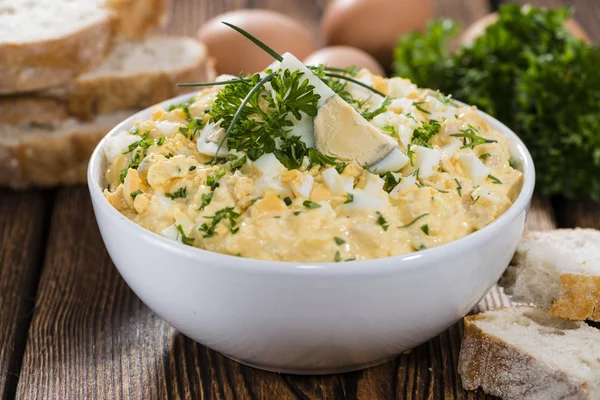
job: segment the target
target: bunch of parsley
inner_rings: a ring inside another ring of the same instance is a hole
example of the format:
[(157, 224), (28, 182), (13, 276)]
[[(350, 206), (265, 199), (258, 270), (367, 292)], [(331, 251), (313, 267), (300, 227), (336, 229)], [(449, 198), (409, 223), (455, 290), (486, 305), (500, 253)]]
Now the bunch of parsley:
[(446, 20), (433, 21), (425, 34), (417, 33), (401, 38), (395, 54), (395, 74), (410, 79), (420, 86), (434, 87), (467, 103), (476, 105), (508, 125), (521, 137), (531, 151), (536, 166), (538, 190), (545, 195), (561, 195), (567, 198), (589, 198), (600, 202), (600, 74), (598, 70), (600, 63), (600, 48), (578, 40), (564, 28), (564, 23), (573, 11), (569, 9), (543, 10), (533, 7), (510, 4), (501, 7), (498, 21), (489, 27), (473, 44), (461, 47), (453, 53), (448, 52), (448, 40), (458, 33), (457, 23)]

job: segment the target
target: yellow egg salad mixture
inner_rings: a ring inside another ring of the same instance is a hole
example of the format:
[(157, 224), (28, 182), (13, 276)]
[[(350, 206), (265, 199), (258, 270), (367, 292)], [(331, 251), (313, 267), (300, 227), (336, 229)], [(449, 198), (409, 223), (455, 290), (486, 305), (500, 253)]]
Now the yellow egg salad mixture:
[(153, 111), (152, 120), (136, 122), (134, 127), (107, 139), (103, 148), (107, 164), (105, 197), (125, 217), (155, 233), (190, 246), (226, 254), (266, 260), (309, 262), (339, 262), (387, 257), (430, 248), (461, 238), (491, 223), (509, 208), (521, 189), (522, 173), (514, 168), (506, 137), (491, 128), (472, 106), (461, 106), (439, 92), (419, 88), (406, 79), (377, 77), (364, 70), (305, 66), (289, 53), (260, 74), (244, 77), (223, 76), (185, 103)]

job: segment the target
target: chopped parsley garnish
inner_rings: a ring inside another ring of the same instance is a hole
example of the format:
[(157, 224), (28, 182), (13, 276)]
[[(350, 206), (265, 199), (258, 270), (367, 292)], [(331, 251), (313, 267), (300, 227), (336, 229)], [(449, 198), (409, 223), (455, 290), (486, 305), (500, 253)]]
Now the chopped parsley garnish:
[(247, 160), (247, 156), (244, 155), (244, 156), (238, 159), (234, 162), (231, 165), (231, 171), (234, 171), (240, 168), (245, 165)]
[(299, 216), (297, 215), (301, 214), (302, 211), (295, 211), (292, 213), (296, 216)]
[(463, 146), (460, 148), (469, 148), (473, 149), (477, 145), (488, 143), (495, 143), (498, 141), (494, 140), (487, 139), (476, 134), (476, 130), (473, 126), (469, 125), (466, 129), (461, 129), (460, 132), (462, 133), (454, 134), (449, 135), (455, 137), (463, 138)]
[(339, 251), (336, 251), (334, 258), (335, 263), (336, 262), (340, 262), (341, 260), (341, 255)]
[(197, 167), (195, 165), (191, 165), (193, 166), (190, 166), (188, 171), (190, 172), (195, 170)]
[(162, 146), (164, 144), (165, 140), (165, 138), (164, 137), (160, 137), (156, 143), (157, 146)]
[(427, 114), (431, 114), (431, 112), (421, 107), (421, 105), (427, 103), (424, 101), (420, 101), (422, 102), (414, 102), (412, 103), (415, 108), (420, 111)]
[(497, 178), (494, 176), (490, 174), (489, 176), (488, 174), (488, 178), (492, 181), (493, 184), (502, 184), (502, 181)]
[(320, 208), (321, 206), (321, 205), (313, 201), (309, 200), (305, 200), (303, 203), (303, 206), (309, 209), (313, 209)]
[(311, 164), (317, 164), (323, 166), (330, 165), (334, 166), (338, 173), (342, 173), (345, 168), (347, 164), (342, 162), (338, 162), (335, 158), (325, 155), (314, 149), (309, 149), (308, 154), (309, 160)]
[(334, 236), (334, 239), (337, 245), (341, 245), (345, 243), (346, 242), (345, 240), (341, 238), (336, 236), (335, 238)]
[(378, 217), (377, 222), (384, 230), (385, 231), (387, 231), (389, 227), (389, 224), (387, 220), (386, 220), (381, 212), (377, 211), (377, 213)]
[(186, 236), (184, 233), (182, 226), (179, 224), (175, 226), (179, 234), (180, 236), (181, 234), (181, 239), (182, 243), (186, 245), (193, 246), (194, 240), (196, 239)]
[(301, 167), (304, 158), (308, 152), (306, 145), (298, 136), (293, 136), (283, 142), (279, 149), (273, 151), (276, 157), (288, 170), (297, 169)]
[(462, 187), (460, 183), (456, 177), (455, 180), (457, 184), (457, 192), (460, 198), (461, 196), (462, 198)]
[(491, 154), (489, 153), (484, 153), (479, 156), (479, 159), (484, 160), (485, 160), (490, 157), (491, 157)]
[(209, 175), (207, 178), (206, 184), (207, 186), (211, 186), (211, 188), (213, 191), (212, 187), (216, 184), (218, 180), (226, 174), (226, 170), (223, 169), (218, 171), (213, 175)]
[[(271, 153), (277, 151), (277, 141), (283, 142), (280, 148), (285, 147), (286, 142), (293, 139), (287, 137), (288, 128), (293, 125), (292, 119), (301, 120), (302, 113), (314, 118), (317, 113), (317, 103), (320, 96), (314, 92), (314, 88), (304, 76), (301, 71), (291, 71), (286, 69), (274, 72), (263, 78), (258, 73), (240, 82), (227, 84), (218, 94), (209, 113), (214, 121), (222, 121), (221, 125), (226, 131), (226, 139), (228, 147), (240, 151), (245, 151), (251, 160), (255, 160), (265, 153)], [(298, 147), (290, 144), (287, 150), (283, 150), (292, 162), (301, 164), (302, 158), (293, 158), (291, 147)], [(262, 87), (269, 79), (273, 90), (267, 95), (262, 95)]]
[(354, 195), (351, 193), (347, 193), (347, 200), (343, 203), (345, 204), (352, 203), (354, 199)]
[(119, 179), (121, 184), (123, 184), (128, 172), (128, 169), (130, 168), (124, 168), (120, 170)]
[(135, 197), (143, 193), (142, 191), (138, 189), (138, 190), (135, 191), (130, 194), (132, 199), (133, 199), (137, 198)]
[(285, 197), (284, 200), (283, 200), (286, 205), (286, 206), (290, 206), (292, 203), (292, 201), (290, 197)]
[[(441, 126), (438, 121), (434, 120), (430, 120), (430, 121), (422, 123), (421, 127), (415, 129), (413, 132), (412, 144), (421, 146), (431, 148), (431, 146), (428, 142), (433, 136), (439, 133)], [(409, 156), (412, 160), (412, 151), (410, 156)]]
[(171, 105), (168, 110), (169, 112), (174, 110), (177, 109), (181, 109), (184, 113), (189, 121), (193, 119), (191, 115), (189, 110), (189, 106), (194, 102), (194, 98), (192, 97), (187, 100), (187, 101), (177, 104)]
[(449, 191), (441, 189), (435, 188), (434, 188), (435, 190), (441, 193), (449, 193)]
[(474, 204), (479, 200), (481, 196), (478, 196), (474, 199), (473, 204)]
[(169, 159), (175, 156), (171, 153), (167, 153), (169, 154), (165, 155), (165, 158)]
[(518, 168), (517, 167), (516, 160), (512, 157), (510, 157), (508, 161), (509, 165), (514, 169)]
[(390, 136), (394, 136), (397, 134), (396, 129), (394, 126), (387, 124), (380, 128), (381, 130), (390, 134)]
[(378, 107), (371, 111), (362, 112), (361, 114), (365, 119), (370, 120), (371, 120), (375, 117), (387, 111), (387, 107), (389, 106), (391, 102), (390, 98), (386, 96), (382, 101)]
[(211, 192), (203, 193), (201, 196), (201, 205), (199, 209), (199, 210), (203, 210), (207, 205), (209, 205), (213, 198), (214, 194), (214, 193), (212, 190)]
[(422, 218), (423, 218), (428, 215), (429, 215), (429, 213), (425, 213), (418, 216), (412, 221), (411, 222), (406, 224), (402, 226), (397, 227), (400, 228), (406, 228), (411, 226), (416, 223), (416, 222)]
[(400, 179), (398, 179), (390, 172), (386, 172), (385, 174), (381, 175), (385, 183), (383, 188), (387, 193), (391, 192), (394, 187), (396, 187), (400, 181)]
[(217, 226), (220, 222), (224, 220), (228, 220), (229, 224), (229, 229), (232, 234), (239, 232), (239, 227), (236, 227), (236, 219), (241, 215), (234, 211), (234, 207), (226, 207), (220, 210), (219, 210), (212, 216), (204, 216), (204, 218), (211, 219), (210, 224), (204, 223), (200, 226), (199, 231), (203, 232), (203, 236), (206, 238), (214, 236), (215, 231)]
[(425, 235), (429, 236), (429, 228), (428, 224), (425, 224), (421, 226), (421, 229)]
[(187, 196), (187, 187), (180, 187), (176, 192), (172, 193), (167, 193), (166, 192), (165, 197), (172, 199), (182, 198), (186, 198)]

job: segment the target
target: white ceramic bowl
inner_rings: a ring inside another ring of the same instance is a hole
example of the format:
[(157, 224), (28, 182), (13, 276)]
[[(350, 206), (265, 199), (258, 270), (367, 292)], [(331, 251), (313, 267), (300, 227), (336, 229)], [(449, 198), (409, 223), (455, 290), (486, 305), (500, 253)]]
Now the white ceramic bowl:
[[(88, 183), (95, 213), (102, 236), (111, 257), (124, 279), (145, 304), (174, 327), (198, 342), (245, 364), (272, 371), (303, 374), (324, 374), (355, 370), (379, 363), (427, 341), (457, 322), (472, 309), (496, 282), (509, 263), (523, 231), (534, 186), (534, 167), (530, 154), (517, 136), (497, 120), (485, 115), (491, 124), (510, 139), (512, 155), (523, 168), (524, 186), (514, 205), (493, 223), (466, 237), (441, 246), (405, 255), (373, 260), (344, 263), (324, 263), (276, 262), (234, 257), (186, 246), (146, 230), (126, 218), (110, 205), (102, 194), (106, 164), (101, 149), (106, 140), (101, 141), (91, 157), (88, 172)], [(151, 119), (151, 109), (145, 109), (119, 124), (107, 136), (114, 135), (132, 125), (133, 121)], [(166, 107), (189, 98), (189, 94), (161, 103)]]

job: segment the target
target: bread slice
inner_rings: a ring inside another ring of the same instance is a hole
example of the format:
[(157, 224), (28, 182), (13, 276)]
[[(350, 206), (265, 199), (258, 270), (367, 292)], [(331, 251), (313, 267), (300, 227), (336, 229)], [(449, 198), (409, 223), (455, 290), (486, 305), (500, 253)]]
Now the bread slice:
[(517, 302), (532, 304), (550, 311), (550, 315), (575, 320), (589, 320), (600, 321), (600, 231), (589, 229), (560, 229), (558, 230), (526, 233), (523, 238), (509, 267), (500, 281), (500, 285), (504, 287), (504, 292)]
[(34, 1), (14, 0), (4, 0), (0, 5), (0, 94), (31, 91), (66, 83), (82, 72), (100, 64), (110, 48), (115, 16), (110, 10), (97, 6), (96, 1), (74, 0), (38, 0)]
[(213, 80), (215, 76), (212, 60), (208, 56), (206, 48), (202, 43), (192, 38), (172, 36), (150, 36), (142, 40), (128, 40), (119, 42), (113, 49), (110, 54), (97, 68), (80, 76), (69, 86), (47, 90), (32, 95), (6, 96), (0, 99), (0, 123), (18, 124), (55, 122), (71, 115), (83, 120), (92, 120), (95, 114), (109, 113), (125, 109), (143, 108), (183, 93), (196, 90), (192, 87), (178, 87), (177, 83), (193, 81), (204, 81)]
[(32, 126), (0, 125), (0, 186), (9, 186), (15, 188), (23, 188), (31, 186), (50, 186), (60, 184), (67, 184), (84, 183), (86, 179), (86, 170), (90, 155), (101, 138), (115, 126), (136, 111), (131, 110), (99, 116), (90, 122), (82, 123), (72, 118), (57, 123), (44, 126)]
[(212, 60), (208, 56), (206, 47), (199, 41), (192, 38), (173, 36), (156, 36), (148, 37), (140, 41), (124, 41), (119, 43), (101, 65), (91, 71), (80, 76), (67, 91), (66, 100), (69, 113), (79, 118), (89, 120), (97, 113), (106, 113), (129, 108), (143, 108), (183, 93), (195, 90), (195, 88), (178, 87), (176, 83), (213, 80), (215, 76)]
[(458, 369), (465, 389), (474, 390), (480, 387), (487, 393), (508, 400), (556, 400), (560, 399), (581, 400), (600, 400), (600, 331), (582, 322), (570, 321), (551, 317), (544, 310), (524, 306), (493, 310), (465, 318), (464, 336), (460, 353)]
[(78, 75), (96, 66), (103, 60), (110, 49), (113, 37), (118, 34), (129, 37), (138, 37), (164, 22), (168, 0), (3, 0), (0, 5), (0, 94), (6, 94), (33, 91), (65, 84), (71, 81)]

